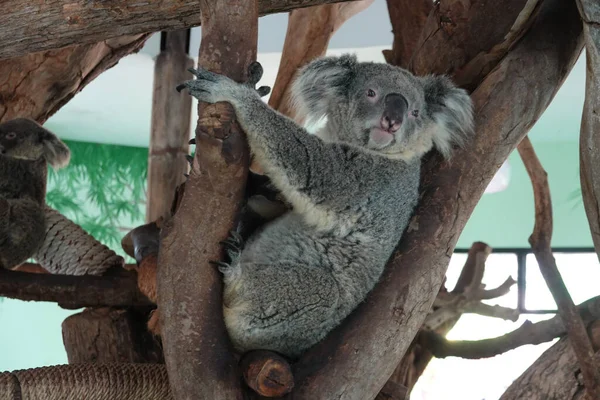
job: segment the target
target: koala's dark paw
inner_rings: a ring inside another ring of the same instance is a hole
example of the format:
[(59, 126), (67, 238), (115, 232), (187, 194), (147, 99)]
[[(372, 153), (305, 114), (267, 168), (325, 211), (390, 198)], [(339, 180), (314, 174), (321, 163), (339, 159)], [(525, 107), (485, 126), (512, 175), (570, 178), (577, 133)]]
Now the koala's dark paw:
[(264, 71), (262, 65), (258, 61), (254, 61), (249, 65), (248, 70), (248, 80), (246, 84), (253, 89), (257, 91), (260, 97), (264, 97), (270, 93), (271, 89), (269, 86), (262, 86), (256, 89), (256, 85), (262, 77)]
[(234, 231), (230, 231), (230, 236), (226, 239), (220, 242), (229, 257), (232, 262), (236, 261), (239, 257), (243, 247), (243, 240), (240, 234)]

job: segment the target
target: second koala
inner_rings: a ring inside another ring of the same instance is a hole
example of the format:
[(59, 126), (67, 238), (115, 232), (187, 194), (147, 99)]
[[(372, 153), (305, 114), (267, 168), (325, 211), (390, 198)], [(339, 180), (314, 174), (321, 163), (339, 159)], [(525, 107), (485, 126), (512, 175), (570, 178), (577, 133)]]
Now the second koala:
[[(316, 59), (301, 70), (293, 86), (293, 96), (301, 113), (312, 119), (327, 118), (325, 126), (315, 135), (267, 106), (253, 87), (204, 70), (193, 71), (198, 79), (179, 85), (201, 101), (212, 103), (223, 101), (233, 104), (238, 121), (247, 134), (252, 152), (274, 185), (293, 206), (293, 210), (276, 219), (250, 237), (245, 246), (235, 237), (227, 240), (231, 262), (220, 267), (224, 277), (224, 317), (229, 334), (237, 350), (269, 349), (294, 358), (322, 339), (362, 302), (378, 281), (390, 256), (403, 235), (418, 201), (421, 157), (434, 147), (447, 157), (454, 142), (460, 144), (473, 131), (472, 103), (467, 93), (442, 76), (417, 77), (405, 70), (386, 64), (358, 62), (353, 55)], [(252, 84), (260, 79), (262, 68), (255, 63)]]
[(46, 219), (44, 211), (46, 188), (46, 180), (48, 164), (55, 168), (63, 167), (69, 162), (70, 152), (67, 146), (55, 135), (30, 119), (18, 118), (0, 124), (0, 268), (12, 268), (24, 262), (34, 254), (44, 240)]

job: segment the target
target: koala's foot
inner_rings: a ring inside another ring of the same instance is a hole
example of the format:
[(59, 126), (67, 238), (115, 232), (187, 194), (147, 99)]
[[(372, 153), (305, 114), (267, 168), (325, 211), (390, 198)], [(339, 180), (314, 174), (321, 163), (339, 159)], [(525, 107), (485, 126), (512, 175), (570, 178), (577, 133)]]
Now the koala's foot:
[(243, 239), (240, 234), (234, 231), (230, 231), (230, 236), (226, 239), (220, 242), (224, 249), (230, 261), (229, 262), (215, 261), (211, 261), (210, 263), (217, 266), (220, 272), (226, 275), (230, 270), (232, 266), (237, 264), (240, 257), (243, 246)]
[(196, 76), (196, 80), (189, 80), (177, 86), (175, 90), (180, 91), (187, 88), (191, 95), (201, 101), (212, 103), (223, 101), (230, 101), (236, 98), (240, 86), (247, 86), (253, 89), (262, 97), (270, 93), (270, 87), (264, 86), (257, 89), (255, 87), (258, 81), (262, 78), (263, 69), (259, 62), (253, 62), (248, 69), (248, 74), (249, 78), (246, 83), (240, 84), (223, 75), (214, 73), (202, 68), (195, 69), (191, 68), (187, 70)]

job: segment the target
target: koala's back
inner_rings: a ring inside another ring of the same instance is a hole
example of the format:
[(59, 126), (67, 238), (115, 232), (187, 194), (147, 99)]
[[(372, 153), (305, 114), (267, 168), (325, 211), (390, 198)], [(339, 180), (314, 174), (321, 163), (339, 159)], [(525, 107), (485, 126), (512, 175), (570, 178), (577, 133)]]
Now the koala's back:
[(42, 243), (45, 235), (45, 215), (42, 207), (45, 201), (45, 191), (47, 168), (46, 161), (42, 159), (38, 160), (24, 160), (1, 156), (0, 158), (0, 268), (11, 268), (24, 262), (37, 250)]
[(44, 204), (45, 195), (47, 168), (47, 164), (44, 159), (34, 160), (26, 160), (13, 158), (0, 155), (0, 196), (8, 199), (23, 198), (30, 198), (40, 204)]

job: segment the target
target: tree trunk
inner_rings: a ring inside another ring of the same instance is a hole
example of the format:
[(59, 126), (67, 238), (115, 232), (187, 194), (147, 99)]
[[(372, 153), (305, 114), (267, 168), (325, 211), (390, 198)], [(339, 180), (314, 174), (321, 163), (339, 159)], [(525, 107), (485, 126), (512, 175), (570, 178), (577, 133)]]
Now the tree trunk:
[(192, 96), (181, 96), (174, 88), (180, 83), (193, 77), (187, 70), (193, 66), (193, 60), (188, 56), (189, 30), (181, 30), (172, 32), (163, 32), (161, 42), (164, 46), (157, 58), (155, 63), (150, 146), (149, 147), (146, 222), (156, 221), (160, 218), (167, 219), (170, 215), (171, 208), (177, 186), (185, 180), (184, 174), (188, 172), (188, 163), (186, 157), (189, 153), (189, 140)]
[(66, 48), (27, 55), (23, 57), (0, 61), (0, 123), (18, 117), (29, 117), (41, 123), (44, 122), (101, 73), (115, 65), (124, 56), (139, 51), (149, 35), (138, 35), (117, 38), (98, 43), (74, 46)]
[(580, 173), (582, 196), (596, 252), (600, 256), (600, 167), (600, 119), (600, 5), (597, 1), (589, 0), (579, 0), (578, 4), (584, 23), (584, 34), (586, 42), (587, 72), (585, 101), (581, 126), (580, 147)]
[[(199, 120), (196, 132), (196, 153), (193, 166), (179, 207), (172, 219), (166, 222), (161, 232), (158, 277), (158, 305), (161, 315), (162, 335), (169, 378), (176, 400), (191, 399), (242, 399), (240, 377), (223, 320), (222, 303), (222, 279), (216, 268), (208, 262), (220, 260), (222, 252), (219, 243), (227, 237), (232, 227), (243, 198), (249, 163), (249, 152), (245, 137), (236, 121), (232, 106), (227, 103), (208, 104), (198, 103)], [(256, 0), (234, 0), (224, 1), (203, 0), (197, 12), (202, 12), (202, 37), (199, 60), (200, 65), (212, 71), (224, 74), (239, 82), (246, 80), (248, 67), (256, 57), (258, 29), (258, 9)]]
[[(581, 24), (575, 5), (561, 0), (545, 0), (533, 26), (472, 94), (475, 105), (477, 131), (473, 139), (463, 150), (457, 151), (450, 163), (441, 163), (439, 157), (430, 157), (423, 163), (422, 196), (414, 218), (381, 280), (365, 301), (330, 335), (306, 354), (295, 367), (295, 399), (338, 398), (363, 400), (374, 398), (391, 374), (417, 333), (439, 290), (454, 246), (465, 224), (487, 185), (500, 166), (545, 110), (581, 52)], [(350, 375), (353, 379), (339, 379)]]

